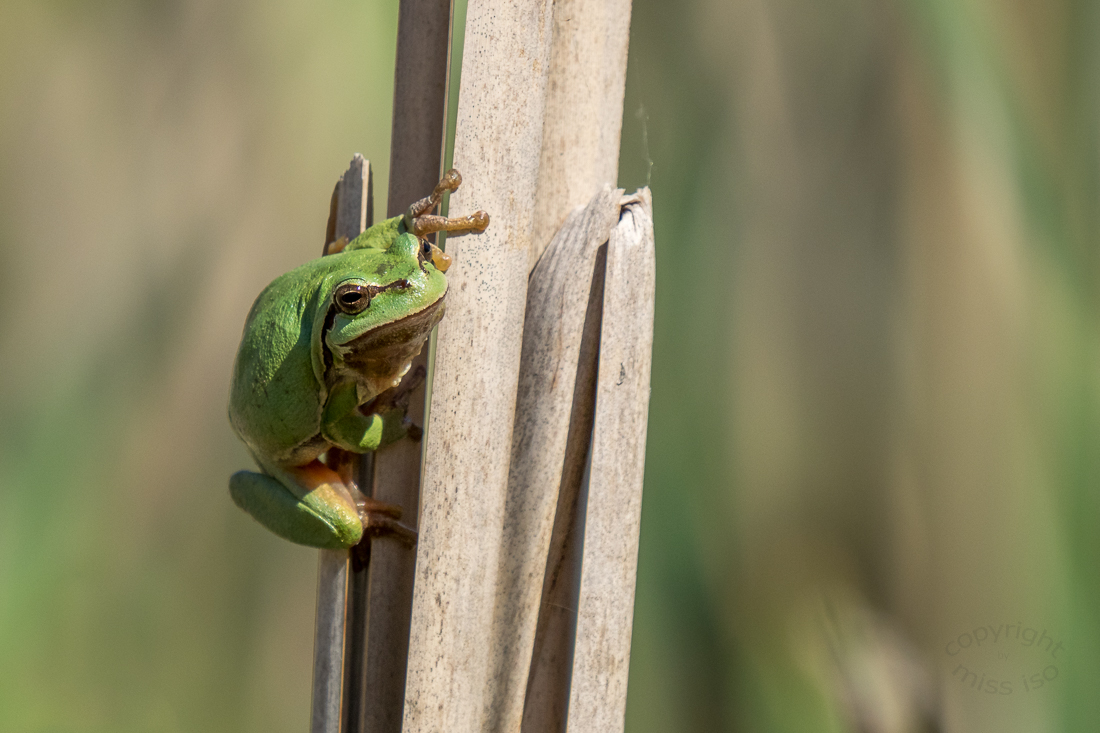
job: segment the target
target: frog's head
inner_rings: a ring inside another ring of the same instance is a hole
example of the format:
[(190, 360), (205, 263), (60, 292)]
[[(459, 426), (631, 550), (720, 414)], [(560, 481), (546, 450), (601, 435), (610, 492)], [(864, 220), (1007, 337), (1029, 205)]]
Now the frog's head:
[(412, 359), (419, 353), (430, 332), (443, 316), (447, 282), (443, 273), (449, 265), (449, 258), (429, 243), (408, 232), (401, 232), (386, 250), (368, 248), (350, 251), (332, 256), (332, 260), (344, 260), (326, 285), (329, 289), (326, 304), (325, 343), (336, 368), (354, 372), (370, 391), (376, 394), (396, 385), (408, 370)]

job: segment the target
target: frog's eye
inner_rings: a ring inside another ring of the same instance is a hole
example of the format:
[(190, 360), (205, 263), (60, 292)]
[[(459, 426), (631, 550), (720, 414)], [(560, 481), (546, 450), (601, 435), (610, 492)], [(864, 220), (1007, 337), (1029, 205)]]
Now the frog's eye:
[(337, 287), (334, 294), (334, 302), (338, 309), (347, 314), (354, 315), (362, 312), (370, 305), (371, 297), (370, 287), (364, 283), (356, 282), (346, 282)]
[(426, 240), (421, 240), (420, 253), (423, 260), (430, 261), (432, 256), (432, 246), (430, 242)]

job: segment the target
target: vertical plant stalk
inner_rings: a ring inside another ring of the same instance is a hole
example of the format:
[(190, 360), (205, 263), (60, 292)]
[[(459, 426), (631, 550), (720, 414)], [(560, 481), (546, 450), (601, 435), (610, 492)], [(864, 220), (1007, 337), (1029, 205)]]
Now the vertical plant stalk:
[(549, 548), (561, 492), (576, 494), (591, 433), (601, 301), (592, 303), (592, 290), (601, 287), (602, 261), (597, 254), (617, 221), (621, 191), (605, 186), (586, 207), (573, 212), (530, 276), (503, 533), (494, 607), (491, 662), (494, 675), (490, 704), (493, 712), (490, 729), (517, 731), (523, 716)]
[[(357, 579), (360, 589), (366, 576), (352, 571), (348, 551), (320, 550), (319, 562), (311, 720), (311, 733), (339, 733), (347, 724), (348, 689), (347, 647), (355, 638), (355, 619), (349, 617), (349, 595), (354, 597)], [(336, 185), (325, 245), (326, 254), (330, 243), (342, 237), (352, 239), (370, 225), (373, 204), (370, 162), (357, 153)]]
[(605, 185), (616, 186), (624, 102), (631, 8), (631, 0), (556, 0), (554, 4), (553, 38), (546, 97), (532, 248), (528, 266), (533, 269), (539, 258), (570, 212), (588, 203), (591, 197)]
[(623, 731), (624, 723), (635, 588), (650, 383), (655, 281), (655, 259), (651, 196), (647, 188), (624, 200), (621, 218), (608, 242), (595, 413), (587, 495), (578, 504), (583, 507), (584, 531), (577, 619), (570, 688), (567, 730), (575, 733)]
[(342, 708), (343, 662), (346, 622), (345, 612), (348, 577), (349, 558), (347, 550), (319, 550), (319, 560), (311, 717), (310, 733), (335, 733), (339, 730)]
[[(399, 14), (387, 217), (400, 215), (415, 201), (430, 193), (442, 174), (451, 40), (452, 0), (401, 0)], [(416, 550), (384, 537), (372, 543), (366, 604), (368, 619), (363, 679), (361, 731), (365, 733), (399, 733), (402, 725), (410, 618), (412, 610)], [(413, 528), (418, 525), (422, 442), (403, 440), (375, 452), (370, 486), (373, 498), (403, 507), (402, 521)], [(426, 388), (421, 387), (411, 393), (408, 416), (413, 423), (424, 426)], [(413, 362), (409, 375), (428, 364), (428, 346)]]
[(544, 98), (551, 32), (550, 0), (471, 0), (468, 6), (454, 157), (465, 183), (452, 197), (451, 211), (487, 210), (493, 219), (486, 233), (448, 240), (448, 250), (456, 262), (449, 272), (448, 313), (438, 328), (433, 403), (428, 430), (412, 627), (410, 638), (404, 732), (488, 731), (491, 631), (510, 456), (542, 132)]
[[(514, 729), (517, 680), (522, 682), (522, 729), (527, 733), (563, 730), (568, 706), (584, 518), (581, 488), (593, 425), (596, 361), (599, 350), (605, 248), (595, 261), (593, 244), (602, 248), (619, 216), (621, 191), (611, 191), (617, 176), (625, 88), (631, 0), (558, 0), (555, 4), (552, 48), (546, 98), (533, 241), (528, 265), (533, 268), (528, 309), (560, 310), (564, 322), (566, 303), (580, 306), (576, 319), (549, 340), (532, 339), (533, 353), (526, 352), (528, 329), (539, 327), (529, 314), (520, 384), (530, 383), (532, 389), (520, 392), (508, 503), (523, 515), (508, 513), (498, 592), (498, 608), (511, 613), (510, 625), (502, 618), (500, 669), (509, 691), (497, 693), (509, 729)], [(552, 294), (540, 308), (533, 300), (545, 269), (571, 249), (574, 262), (573, 299), (555, 303)], [(544, 251), (554, 237), (553, 248), (567, 244), (559, 239), (572, 227), (578, 209), (586, 204), (602, 223), (588, 233), (595, 239), (583, 253), (567, 246), (563, 252)], [(539, 357), (566, 358), (570, 373), (539, 384)]]
[[(517, 533), (510, 522), (506, 534), (513, 546), (527, 546), (531, 556), (524, 558), (526, 587), (517, 584), (511, 595), (522, 600), (522, 612), (514, 614), (525, 621), (514, 632), (525, 655), (514, 660), (525, 679), (521, 729), (527, 733), (563, 730), (567, 705), (573, 630), (576, 616), (575, 544), (577, 507), (592, 434), (607, 238), (618, 217), (621, 191), (606, 187), (582, 210), (575, 211), (555, 236), (532, 274), (525, 331), (525, 357), (529, 343), (538, 356), (525, 360), (522, 371), (510, 486), (510, 506), (535, 505)], [(541, 367), (547, 360), (555, 367), (552, 371)]]

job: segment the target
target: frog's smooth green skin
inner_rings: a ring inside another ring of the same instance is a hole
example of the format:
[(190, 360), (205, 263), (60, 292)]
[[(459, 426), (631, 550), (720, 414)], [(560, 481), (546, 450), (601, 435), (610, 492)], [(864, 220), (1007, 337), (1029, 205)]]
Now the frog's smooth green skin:
[(371, 227), (336, 254), (316, 259), (276, 279), (259, 295), (248, 316), (234, 366), (229, 407), (230, 423), (252, 453), (263, 473), (240, 471), (229, 479), (233, 501), (268, 528), (290, 541), (317, 547), (344, 548), (356, 544), (363, 535), (363, 521), (352, 489), (317, 459), (332, 446), (356, 453), (368, 452), (405, 435), (404, 412), (385, 400), (381, 414), (359, 407), (398, 385), (433, 328), (443, 316), (447, 279), (433, 262), (433, 247), (407, 231), (403, 217), (396, 217)]
[[(277, 278), (260, 294), (249, 313), (234, 366), (229, 407), (230, 423), (250, 450), (263, 473), (240, 471), (229, 479), (233, 501), (276, 534), (300, 544), (335, 549), (355, 546), (366, 532), (389, 532), (406, 541), (414, 541), (415, 532), (397, 523), (401, 509), (366, 498), (352, 484), (344, 455), (375, 450), (410, 433), (405, 416), (409, 391), (416, 386), (414, 377), (398, 386), (435, 325), (443, 318), (449, 257), (420, 237), (439, 230), (460, 233), (485, 230), (490, 218), (484, 211), (453, 219), (430, 215), (444, 193), (458, 188), (462, 176), (452, 168), (428, 197), (414, 203), (405, 215), (373, 225), (348, 244), (343, 240), (326, 244), (326, 255)], [(329, 451), (325, 464), (318, 459)]]

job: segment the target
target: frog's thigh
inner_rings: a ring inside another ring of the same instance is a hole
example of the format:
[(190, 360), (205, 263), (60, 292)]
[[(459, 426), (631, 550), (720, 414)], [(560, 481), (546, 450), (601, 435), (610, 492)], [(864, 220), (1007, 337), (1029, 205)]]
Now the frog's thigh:
[[(230, 477), (230, 494), (235, 503), (263, 525), (278, 535), (295, 543), (321, 548), (340, 549), (354, 546), (362, 536), (363, 527), (356, 508), (341, 487), (332, 486), (327, 480), (300, 487), (304, 490), (301, 499), (279, 481), (268, 475), (241, 470)], [(292, 476), (306, 469), (292, 469), (288, 472)]]

